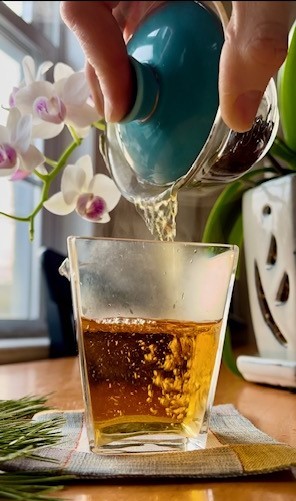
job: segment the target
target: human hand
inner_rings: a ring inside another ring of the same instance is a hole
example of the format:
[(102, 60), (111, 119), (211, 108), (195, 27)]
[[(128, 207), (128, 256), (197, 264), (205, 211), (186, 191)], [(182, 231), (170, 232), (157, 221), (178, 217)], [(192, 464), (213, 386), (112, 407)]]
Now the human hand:
[(107, 121), (116, 122), (123, 118), (131, 109), (134, 99), (134, 85), (132, 72), (126, 48), (126, 44), (130, 36), (144, 15), (163, 2), (156, 2), (146, 1), (142, 2), (132, 1), (89, 1), (83, 2), (61, 1), (61, 16), (65, 23), (75, 34), (86, 56), (86, 73), (95, 103), (100, 115), (104, 116)]
[[(231, 129), (242, 132), (251, 128), (259, 105), (269, 80), (275, 75), (287, 56), (289, 31), (296, 17), (296, 1), (274, 2), (253, 1), (249, 2), (235, 1), (232, 4), (232, 14), (226, 30), (225, 41), (220, 58), (219, 87), (220, 106), (222, 118)], [(134, 84), (125, 44), (135, 27), (146, 13), (160, 4), (160, 2), (137, 2), (89, 1), (83, 2), (61, 1), (61, 16), (67, 26), (73, 31), (81, 45), (87, 60), (86, 71), (97, 109), (109, 121), (115, 122), (120, 120), (128, 113), (133, 103)]]
[(226, 30), (225, 41), (220, 58), (219, 87), (220, 106), (222, 117), (230, 128), (239, 132), (243, 132), (251, 128), (263, 95), (270, 79), (275, 76), (286, 57), (288, 46), (288, 35), (296, 16), (296, 1), (279, 2), (275, 1), (233, 1), (231, 17)]

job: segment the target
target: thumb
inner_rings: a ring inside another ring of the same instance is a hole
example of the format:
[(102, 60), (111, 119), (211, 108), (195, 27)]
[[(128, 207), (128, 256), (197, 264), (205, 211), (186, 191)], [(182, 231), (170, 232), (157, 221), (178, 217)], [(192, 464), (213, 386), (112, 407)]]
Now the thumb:
[(219, 85), (220, 105), (222, 117), (225, 122), (230, 128), (239, 132), (243, 132), (250, 129), (256, 116), (259, 105), (269, 81), (276, 73), (286, 58), (288, 46), (288, 34), (293, 22), (296, 11), (296, 2), (279, 2), (275, 1), (271, 2), (253, 1), (249, 2), (234, 1), (232, 15), (226, 30), (225, 41), (222, 51), (220, 61)]

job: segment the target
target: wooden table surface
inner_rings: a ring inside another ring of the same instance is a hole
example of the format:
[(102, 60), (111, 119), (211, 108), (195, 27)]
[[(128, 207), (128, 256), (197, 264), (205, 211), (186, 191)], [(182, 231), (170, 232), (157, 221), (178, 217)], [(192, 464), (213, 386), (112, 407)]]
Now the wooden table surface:
[[(231, 501), (296, 501), (296, 476), (289, 472), (237, 480), (201, 481), (134, 482), (113, 481), (92, 483), (86, 482), (67, 487), (58, 495), (63, 499), (78, 501)], [(231, 403), (258, 428), (279, 440), (296, 447), (296, 395), (288, 390), (271, 388), (246, 382), (234, 376), (227, 368), (221, 367), (215, 403)], [(47, 403), (53, 407), (63, 409), (83, 409), (78, 361), (76, 357), (62, 359), (42, 360), (33, 362), (4, 365), (0, 366), (0, 399), (14, 399), (29, 395), (43, 396), (51, 394)]]

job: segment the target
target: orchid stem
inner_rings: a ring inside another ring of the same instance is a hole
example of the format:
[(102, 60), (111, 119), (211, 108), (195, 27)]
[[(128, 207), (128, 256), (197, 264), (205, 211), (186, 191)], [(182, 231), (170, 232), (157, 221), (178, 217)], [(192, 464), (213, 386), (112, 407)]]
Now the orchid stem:
[(17, 221), (23, 222), (27, 222), (29, 221), (29, 217), (28, 216), (26, 217), (21, 217), (5, 213), (6, 212), (0, 212), (0, 215), (4, 216)]
[(33, 215), (30, 219), (29, 230), (29, 238), (31, 242), (33, 241), (34, 237), (34, 219)]
[(57, 166), (57, 161), (55, 161), (47, 157), (45, 159), (45, 163), (54, 168)]
[(7, 217), (16, 221), (23, 222), (29, 222), (29, 233), (30, 241), (33, 241), (34, 237), (34, 219), (37, 214), (42, 210), (43, 204), (48, 198), (50, 186), (53, 180), (64, 167), (68, 159), (73, 152), (82, 142), (82, 138), (80, 138), (76, 135), (75, 139), (73, 141), (66, 149), (62, 154), (56, 162), (50, 159), (46, 159), (46, 161), (49, 165), (54, 166), (53, 170), (48, 174), (44, 175), (37, 171), (33, 172), (42, 180), (43, 184), (42, 190), (39, 203), (37, 205), (34, 209), (28, 216), (22, 217), (1, 212), (0, 211), (0, 215)]
[(56, 167), (54, 168), (52, 172), (47, 175), (47, 180), (50, 180), (50, 182), (54, 179), (59, 172), (63, 169), (68, 159), (72, 153), (82, 142), (82, 138), (77, 137), (68, 147), (60, 157), (58, 161), (56, 163)]
[(74, 142), (77, 143), (81, 143), (82, 139), (78, 136), (75, 130), (72, 126), (68, 126), (68, 129), (71, 135)]
[(48, 174), (42, 174), (36, 170), (34, 170), (34, 173), (40, 180), (45, 181), (47, 178)]

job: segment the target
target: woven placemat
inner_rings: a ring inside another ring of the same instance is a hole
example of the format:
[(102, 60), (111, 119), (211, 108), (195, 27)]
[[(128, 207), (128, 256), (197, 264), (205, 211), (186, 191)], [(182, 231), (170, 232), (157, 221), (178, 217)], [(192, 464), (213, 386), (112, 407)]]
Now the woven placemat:
[(227, 404), (213, 407), (212, 411), (208, 441), (206, 449), (187, 452), (171, 452), (143, 454), (92, 454), (88, 449), (84, 415), (83, 411), (55, 411), (40, 413), (33, 418), (37, 420), (46, 420), (55, 416), (64, 416), (65, 422), (62, 432), (64, 437), (58, 446), (43, 448), (39, 453), (43, 460), (22, 458), (0, 464), (3, 471), (20, 471), (43, 472), (50, 470), (60, 474), (69, 474), (86, 479), (137, 478), (205, 478), (238, 477), (249, 475), (271, 473), (276, 471), (289, 470), (296, 466), (296, 448), (278, 442), (266, 434), (257, 429), (251, 422), (239, 413), (234, 406)]

